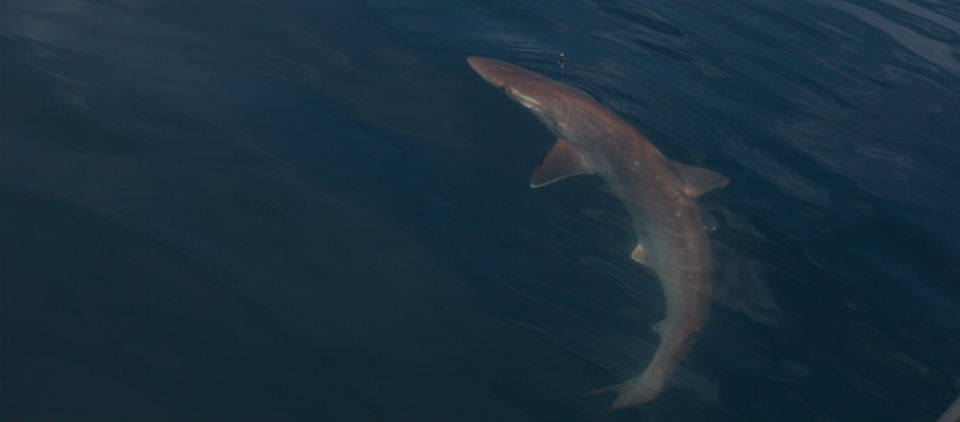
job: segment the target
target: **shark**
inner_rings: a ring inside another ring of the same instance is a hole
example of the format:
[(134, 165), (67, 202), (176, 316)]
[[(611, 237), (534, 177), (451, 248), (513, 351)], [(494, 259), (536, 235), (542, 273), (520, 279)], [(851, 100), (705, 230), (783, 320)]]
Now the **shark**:
[(664, 156), (648, 139), (615, 113), (579, 89), (518, 66), (492, 58), (468, 57), (468, 65), (487, 82), (530, 111), (557, 137), (557, 141), (540, 163), (530, 180), (530, 187), (538, 188), (572, 176), (589, 174), (598, 175), (627, 210), (637, 242), (629, 257), (657, 275), (665, 297), (665, 318), (652, 326), (661, 339), (651, 361), (642, 373), (621, 383), (597, 390), (589, 394), (617, 393), (610, 409), (618, 409), (644, 404), (656, 398), (662, 391), (666, 381), (693, 347), (709, 316), (713, 271), (709, 236), (704, 226), (695, 200), (703, 194), (728, 185), (729, 180), (719, 173), (674, 161)]
[(937, 420), (937, 422), (960, 422), (960, 396), (958, 396), (952, 403), (948, 408)]

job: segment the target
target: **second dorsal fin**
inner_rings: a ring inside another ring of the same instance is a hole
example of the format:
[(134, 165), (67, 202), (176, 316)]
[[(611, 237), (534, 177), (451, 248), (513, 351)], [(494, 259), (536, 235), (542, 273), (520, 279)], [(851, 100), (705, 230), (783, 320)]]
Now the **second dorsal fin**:
[(549, 153), (544, 157), (530, 181), (531, 188), (538, 188), (570, 176), (593, 173), (581, 154), (568, 145), (564, 140), (558, 139), (556, 143)]

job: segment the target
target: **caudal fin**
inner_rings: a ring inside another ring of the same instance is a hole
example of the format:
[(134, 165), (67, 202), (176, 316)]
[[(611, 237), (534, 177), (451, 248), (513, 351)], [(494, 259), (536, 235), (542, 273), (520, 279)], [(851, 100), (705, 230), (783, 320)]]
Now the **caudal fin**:
[(938, 422), (956, 422), (960, 421), (960, 395), (955, 400), (938, 420)]
[(640, 405), (651, 401), (659, 395), (663, 388), (665, 379), (662, 377), (653, 377), (646, 373), (622, 383), (610, 386), (593, 391), (586, 394), (595, 395), (605, 394), (613, 392), (617, 394), (616, 398), (608, 410), (615, 410)]

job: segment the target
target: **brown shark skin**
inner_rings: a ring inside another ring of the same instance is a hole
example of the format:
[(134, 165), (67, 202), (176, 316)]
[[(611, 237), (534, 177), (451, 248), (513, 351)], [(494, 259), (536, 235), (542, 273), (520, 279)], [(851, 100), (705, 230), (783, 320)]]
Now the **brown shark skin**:
[[(661, 342), (650, 364), (643, 373), (623, 383), (602, 389), (595, 393), (617, 392), (618, 396), (610, 408), (615, 409), (639, 405), (653, 400), (661, 391), (666, 380), (690, 350), (709, 315), (713, 271), (709, 240), (695, 202), (695, 193), (683, 180), (673, 164), (650, 141), (612, 111), (594, 101), (589, 95), (577, 89), (514, 65), (493, 59), (470, 57), (467, 62), (483, 78), (532, 111), (555, 134), (583, 156), (592, 171), (604, 180), (629, 213), (634, 231), (643, 250), (642, 263), (657, 273), (665, 295), (667, 317), (656, 326)], [(726, 186), (727, 180), (718, 174), (714, 188)]]

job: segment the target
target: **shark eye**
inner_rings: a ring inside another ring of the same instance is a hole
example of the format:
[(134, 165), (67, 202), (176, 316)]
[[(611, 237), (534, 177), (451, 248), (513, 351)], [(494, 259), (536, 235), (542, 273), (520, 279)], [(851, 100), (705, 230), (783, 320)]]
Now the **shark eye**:
[(499, 87), (502, 92), (507, 93), (509, 89), (506, 85), (502, 85)]

